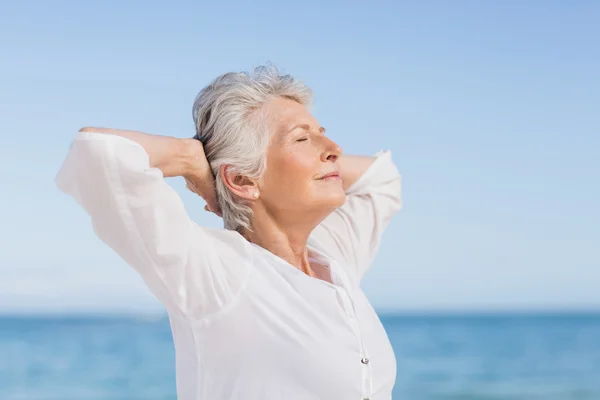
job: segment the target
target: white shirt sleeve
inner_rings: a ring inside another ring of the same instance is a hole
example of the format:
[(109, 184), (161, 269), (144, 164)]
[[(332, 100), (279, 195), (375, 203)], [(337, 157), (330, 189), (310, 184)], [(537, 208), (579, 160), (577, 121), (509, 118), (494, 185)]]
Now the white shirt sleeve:
[(309, 243), (316, 248), (347, 266), (360, 279), (368, 269), (377, 252), (382, 234), (393, 215), (402, 208), (401, 191), (401, 176), (391, 158), (391, 152), (386, 151), (376, 154), (376, 159), (356, 182), (346, 190), (346, 203), (328, 216), (311, 234)]
[(240, 289), (249, 271), (247, 260), (248, 246), (238, 232), (202, 228), (189, 219), (181, 200), (173, 188), (165, 182), (161, 170), (149, 167), (149, 157), (143, 147), (131, 140), (115, 135), (87, 132), (79, 132), (72, 143), (67, 156), (56, 178), (57, 187), (74, 198), (90, 216), (96, 235), (117, 253), (140, 274), (152, 292), (171, 311), (187, 317), (200, 317), (216, 311), (231, 301)]

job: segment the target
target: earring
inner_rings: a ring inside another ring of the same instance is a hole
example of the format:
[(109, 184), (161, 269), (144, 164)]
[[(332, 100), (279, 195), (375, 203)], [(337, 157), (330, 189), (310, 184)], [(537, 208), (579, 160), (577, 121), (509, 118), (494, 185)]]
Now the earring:
[(257, 191), (253, 193), (253, 196), (256, 200), (259, 196), (259, 195), (258, 191)]

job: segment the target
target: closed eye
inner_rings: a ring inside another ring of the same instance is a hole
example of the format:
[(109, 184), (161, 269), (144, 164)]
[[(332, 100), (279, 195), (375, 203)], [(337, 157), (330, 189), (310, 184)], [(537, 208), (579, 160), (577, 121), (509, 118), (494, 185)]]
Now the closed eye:
[(304, 138), (299, 138), (295, 141), (298, 142), (303, 142), (308, 140), (308, 137), (302, 137)]

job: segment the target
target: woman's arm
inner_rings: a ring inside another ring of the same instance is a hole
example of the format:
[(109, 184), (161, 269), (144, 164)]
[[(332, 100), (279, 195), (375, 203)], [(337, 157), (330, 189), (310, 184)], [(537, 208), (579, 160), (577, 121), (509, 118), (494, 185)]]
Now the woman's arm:
[(381, 237), (391, 218), (402, 207), (401, 190), (401, 176), (391, 158), (391, 152), (380, 152), (374, 157), (342, 156), (340, 160), (340, 167), (343, 184), (346, 194), (346, 202), (323, 221), (311, 234), (310, 243), (324, 253), (343, 263), (354, 272), (356, 277), (360, 279), (365, 273), (378, 250)]
[(165, 177), (171, 177), (182, 176), (193, 185), (193, 190), (206, 201), (209, 209), (218, 210), (214, 185), (214, 179), (205, 155), (202, 144), (198, 139), (181, 139), (167, 136), (153, 135), (137, 131), (107, 128), (83, 127), (79, 132), (86, 132), (99, 133), (124, 137), (137, 143), (142, 146), (148, 155), (150, 167), (160, 169)]
[(197, 162), (199, 156), (203, 155), (202, 146), (199, 141), (192, 139), (180, 139), (172, 137), (147, 134), (142, 132), (136, 131), (106, 128), (84, 127), (79, 132), (91, 132), (115, 135), (127, 138), (136, 142), (142, 146), (147, 153), (150, 159), (150, 167), (160, 169), (163, 173), (164, 177), (185, 176), (194, 166), (194, 162)]
[[(190, 219), (176, 191), (164, 181), (163, 177), (181, 175), (193, 177), (206, 169), (200, 142), (148, 135), (140, 132), (86, 128), (76, 134), (56, 179), (59, 189), (74, 198), (89, 215), (96, 235), (139, 273), (152, 291), (170, 311), (190, 317), (200, 317), (214, 312), (235, 298), (248, 272), (245, 262), (246, 250), (240, 236), (231, 232), (200, 227)], [(190, 147), (180, 145), (188, 142)]]
[(376, 158), (367, 156), (342, 155), (338, 161), (340, 166), (340, 173), (344, 190), (346, 190), (360, 178), (368, 168), (372, 165)]

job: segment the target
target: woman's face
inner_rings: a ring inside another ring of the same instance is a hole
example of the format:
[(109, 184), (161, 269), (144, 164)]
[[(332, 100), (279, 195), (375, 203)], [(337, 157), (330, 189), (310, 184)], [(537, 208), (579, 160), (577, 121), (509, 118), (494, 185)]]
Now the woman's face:
[(295, 218), (324, 218), (331, 212), (343, 204), (345, 200), (345, 196), (339, 171), (338, 159), (343, 151), (337, 144), (325, 136), (325, 130), (309, 112), (306, 107), (292, 100), (277, 97), (267, 105), (267, 112), (274, 132), (267, 151), (267, 171), (259, 183), (260, 199), (269, 211), (275, 215), (286, 219)]

